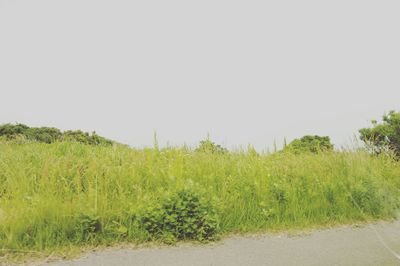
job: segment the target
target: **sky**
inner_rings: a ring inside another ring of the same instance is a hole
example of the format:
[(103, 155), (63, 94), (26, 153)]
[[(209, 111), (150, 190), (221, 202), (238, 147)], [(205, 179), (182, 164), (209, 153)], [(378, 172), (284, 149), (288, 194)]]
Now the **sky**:
[(143, 1), (101, 0), (0, 0), (0, 123), (17, 122), (33, 126), (50, 126), (62, 129), (81, 129), (99, 134), (136, 147), (152, 146), (155, 131), (160, 145), (195, 145), (209, 134), (212, 140), (229, 148), (245, 147), (251, 143), (259, 150), (270, 149), (275, 141), (279, 147), (285, 137), (288, 141), (308, 134), (328, 135), (337, 146), (347, 145), (360, 128), (369, 126), (372, 119), (377, 119), (390, 110), (400, 110), (400, 1), (345, 0), (329, 1), (240, 1), (234, 0), (172, 1), (150, 0)]

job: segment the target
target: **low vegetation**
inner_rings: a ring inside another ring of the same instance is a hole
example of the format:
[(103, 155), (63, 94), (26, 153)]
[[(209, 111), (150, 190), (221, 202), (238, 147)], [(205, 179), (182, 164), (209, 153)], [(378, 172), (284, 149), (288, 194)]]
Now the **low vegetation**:
[[(387, 152), (372, 153), (368, 150), (360, 149), (356, 151), (334, 151), (329, 137), (309, 136), (293, 141), (281, 152), (270, 154), (257, 153), (250, 145), (247, 151), (229, 151), (207, 139), (196, 150), (185, 147), (160, 149), (157, 144), (154, 148), (134, 149), (126, 146), (92, 145), (70, 133), (47, 128), (39, 130), (16, 125), (9, 135), (9, 125), (0, 128), (3, 139), (0, 143), (0, 258), (7, 258), (39, 252), (43, 255), (73, 247), (78, 248), (127, 242), (140, 243), (151, 241), (170, 243), (182, 240), (210, 241), (229, 233), (269, 231), (306, 228), (396, 218), (400, 207), (400, 164), (393, 153)], [(23, 136), (31, 141), (20, 141), (17, 136)], [(396, 139), (387, 137), (392, 143)]]
[(0, 150), (0, 256), (11, 255), (26, 250), (34, 250), (46, 253), (72, 246), (105, 245), (122, 242), (140, 242), (154, 240), (172, 243), (178, 240), (193, 240), (208, 241), (226, 233), (266, 231), (349, 223), (395, 217), (399, 206), (400, 165), (390, 157), (385, 155), (373, 156), (366, 152), (332, 152), (295, 154), (287, 153), (267, 155), (243, 152), (213, 153), (198, 152), (182, 148), (136, 150), (126, 147), (91, 146), (73, 142), (58, 142), (51, 145), (35, 142), (22, 145), (9, 142), (1, 142)]

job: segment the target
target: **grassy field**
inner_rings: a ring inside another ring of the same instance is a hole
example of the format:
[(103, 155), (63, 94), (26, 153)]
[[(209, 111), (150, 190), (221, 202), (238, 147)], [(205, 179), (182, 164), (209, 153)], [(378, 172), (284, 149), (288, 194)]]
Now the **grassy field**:
[[(145, 219), (151, 212), (164, 207), (161, 203), (179, 195), (179, 191), (195, 192), (200, 205), (207, 206), (198, 213), (211, 215), (217, 225), (215, 232), (219, 235), (242, 232), (266, 232), (270, 231), (308, 228), (395, 218), (400, 203), (400, 164), (387, 156), (374, 157), (364, 152), (332, 152), (296, 155), (285, 153), (259, 155), (253, 152), (206, 153), (194, 151), (186, 148), (150, 149), (139, 150), (121, 146), (115, 147), (89, 146), (76, 143), (63, 142), (50, 144), (36, 143), (19, 144), (10, 142), (0, 142), (0, 258), (37, 251), (46, 254), (72, 247), (106, 245), (127, 242), (140, 243), (157, 239), (176, 241), (161, 234), (152, 234), (144, 224)], [(149, 218), (163, 219), (158, 214)]]

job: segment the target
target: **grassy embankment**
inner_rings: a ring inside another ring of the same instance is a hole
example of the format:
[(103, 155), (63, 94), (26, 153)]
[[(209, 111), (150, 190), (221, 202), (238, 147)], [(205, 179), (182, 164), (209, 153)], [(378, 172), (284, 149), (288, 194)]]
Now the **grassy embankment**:
[(183, 189), (197, 192), (203, 200), (210, 202), (218, 216), (220, 235), (238, 232), (252, 232), (297, 229), (358, 222), (369, 220), (395, 218), (399, 206), (400, 164), (386, 156), (374, 157), (362, 152), (333, 152), (297, 155), (278, 153), (270, 155), (258, 155), (253, 152), (235, 152), (224, 154), (215, 154), (196, 152), (183, 148), (137, 150), (124, 147), (113, 147), (89, 146), (76, 143), (60, 143), (48, 144), (36, 143), (20, 144), (0, 142), (0, 257), (11, 256), (29, 251), (39, 251), (45, 254), (70, 247), (76, 247), (113, 244), (123, 242), (146, 242), (152, 237), (143, 227), (141, 215), (152, 206), (157, 206), (161, 200)]

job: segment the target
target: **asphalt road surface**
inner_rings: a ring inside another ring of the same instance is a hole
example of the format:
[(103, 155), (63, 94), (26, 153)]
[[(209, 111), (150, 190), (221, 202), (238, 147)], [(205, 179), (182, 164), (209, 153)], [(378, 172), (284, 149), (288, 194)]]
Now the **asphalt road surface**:
[(400, 265), (400, 221), (392, 223), (382, 223), (360, 227), (348, 227), (318, 231), (314, 231), (310, 233), (293, 236), (284, 235), (237, 237), (230, 238), (217, 243), (200, 246), (186, 245), (175, 247), (145, 248), (139, 249), (116, 249), (91, 253), (75, 260), (44, 263), (40, 265), (53, 266), (68, 266), (116, 265), (120, 266), (131, 265), (150, 266), (157, 265), (174, 266), (185, 265), (189, 266), (206, 265), (238, 265), (242, 266), (259, 265), (289, 266), (294, 265), (342, 265), (361, 266), (372, 265), (376, 266), (395, 265)]

